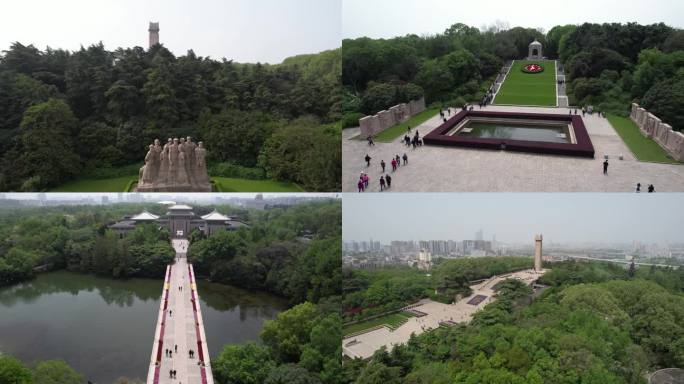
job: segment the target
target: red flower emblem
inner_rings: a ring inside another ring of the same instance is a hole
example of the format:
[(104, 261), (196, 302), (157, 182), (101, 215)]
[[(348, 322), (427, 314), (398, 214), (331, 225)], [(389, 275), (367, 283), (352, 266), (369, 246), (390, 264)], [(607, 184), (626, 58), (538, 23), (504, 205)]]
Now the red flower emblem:
[(524, 66), (523, 65), (522, 71), (528, 73), (538, 73), (543, 71), (544, 69), (541, 65), (534, 63), (532, 64), (528, 64)]

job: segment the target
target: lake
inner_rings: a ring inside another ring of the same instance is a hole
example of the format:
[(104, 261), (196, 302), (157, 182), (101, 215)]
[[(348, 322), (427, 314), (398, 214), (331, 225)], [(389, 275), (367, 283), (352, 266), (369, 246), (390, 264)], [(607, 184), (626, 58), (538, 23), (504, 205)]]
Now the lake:
[[(29, 364), (37, 360), (62, 359), (95, 384), (110, 384), (120, 377), (136, 378), (145, 381), (150, 360), (163, 279), (137, 279), (117, 280), (63, 271), (39, 274), (35, 279), (9, 287), (0, 288), (0, 351), (14, 356)], [(225, 344), (258, 340), (264, 321), (274, 318), (281, 311), (287, 308), (287, 301), (267, 293), (250, 291), (220, 284), (199, 281), (198, 287), (209, 350), (213, 360)]]

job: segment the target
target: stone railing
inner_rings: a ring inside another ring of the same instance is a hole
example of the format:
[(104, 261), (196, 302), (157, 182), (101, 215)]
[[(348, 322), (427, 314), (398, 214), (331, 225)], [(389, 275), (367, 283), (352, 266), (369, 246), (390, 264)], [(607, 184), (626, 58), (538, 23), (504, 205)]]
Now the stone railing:
[(671, 156), (678, 161), (684, 161), (684, 134), (678, 131), (674, 131), (670, 125), (663, 122), (657, 117), (635, 103), (632, 103), (630, 118), (636, 123), (639, 128), (641, 133), (647, 137), (651, 138), (657, 143)]
[(361, 134), (364, 138), (370, 135), (376, 135), (386, 129), (407, 120), (412, 116), (417, 114), (425, 110), (425, 102), (424, 98), (413, 100), (408, 103), (402, 103), (392, 107), (387, 110), (380, 111), (376, 115), (363, 117), (358, 121), (361, 129)]

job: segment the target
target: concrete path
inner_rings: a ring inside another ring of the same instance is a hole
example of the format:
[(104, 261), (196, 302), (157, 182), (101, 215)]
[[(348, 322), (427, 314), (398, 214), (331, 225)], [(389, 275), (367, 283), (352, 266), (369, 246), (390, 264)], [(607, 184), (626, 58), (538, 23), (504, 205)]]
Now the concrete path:
[[(192, 266), (187, 263), (186, 255), (188, 240), (174, 239), (171, 244), (176, 251), (176, 259), (174, 264), (167, 267), (167, 272), (161, 302), (147, 382), (149, 384), (165, 383), (182, 384), (213, 384), (213, 379), (201, 315)], [(176, 374), (173, 379), (170, 375), (170, 370), (175, 370)], [(189, 357), (189, 351), (195, 352), (193, 357)]]
[[(418, 317), (411, 317), (403, 324), (393, 330), (385, 326), (376, 328), (366, 332), (344, 338), (342, 342), (344, 355), (353, 358), (359, 357), (365, 359), (371, 357), (375, 351), (385, 346), (389, 352), (397, 345), (406, 343), (413, 334), (417, 335), (438, 328), (442, 322), (457, 323), (469, 323), (474, 314), (482, 309), (488, 304), (495, 300), (494, 286), (501, 281), (510, 278), (517, 279), (529, 286), (547, 271), (524, 270), (491, 277), (482, 282), (471, 286), (472, 294), (453, 304), (445, 304), (426, 299), (422, 300), (418, 303), (405, 308), (423, 313), (425, 315)], [(477, 296), (484, 296), (484, 300), (476, 304), (467, 303)]]
[[(657, 192), (684, 192), (684, 165), (651, 163), (636, 160), (625, 144), (605, 118), (595, 115), (583, 118), (596, 152), (596, 157), (592, 159), (502, 151), (425, 145), (415, 150), (402, 144), (401, 137), (389, 143), (376, 142), (376, 146), (370, 147), (363, 140), (350, 140), (359, 130), (355, 128), (345, 129), (343, 133), (343, 192), (357, 192), (357, 183), (360, 172), (367, 172), (370, 178), (370, 191), (379, 193), (380, 160), (384, 159), (387, 164), (386, 173), (392, 175), (392, 192), (633, 192), (638, 181), (643, 187), (653, 183)], [(568, 114), (569, 109), (563, 108), (500, 106), (487, 106), (485, 110)], [(442, 123), (437, 115), (417, 127), (422, 137)], [(391, 158), (405, 153), (408, 157), (408, 165), (400, 167), (392, 174), (390, 164)], [(609, 155), (609, 175), (602, 174), (603, 155)], [(364, 159), (367, 152), (372, 158), (371, 166), (367, 168)], [(617, 160), (621, 154), (625, 160)]]

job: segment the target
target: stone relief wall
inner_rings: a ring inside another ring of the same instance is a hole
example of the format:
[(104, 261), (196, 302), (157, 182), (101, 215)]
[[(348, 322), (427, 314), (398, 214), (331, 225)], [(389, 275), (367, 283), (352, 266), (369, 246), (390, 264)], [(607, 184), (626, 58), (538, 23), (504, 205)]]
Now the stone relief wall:
[(413, 100), (408, 103), (399, 104), (379, 112), (376, 115), (363, 117), (359, 121), (362, 137), (367, 137), (370, 135), (376, 135), (386, 129), (407, 120), (412, 116), (417, 114), (425, 110), (425, 102), (424, 98)]
[(680, 161), (684, 161), (684, 134), (678, 131), (674, 131), (670, 125), (663, 122), (657, 117), (635, 103), (632, 103), (630, 117), (638, 126), (642, 134), (652, 139), (657, 143), (671, 156), (676, 160)]

